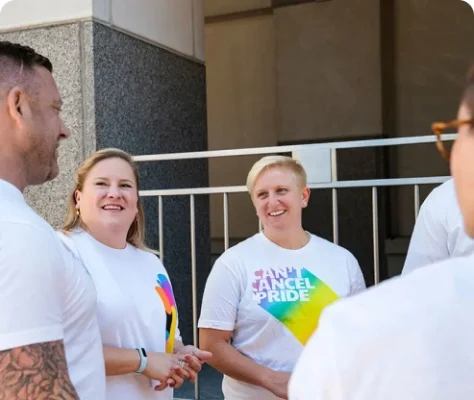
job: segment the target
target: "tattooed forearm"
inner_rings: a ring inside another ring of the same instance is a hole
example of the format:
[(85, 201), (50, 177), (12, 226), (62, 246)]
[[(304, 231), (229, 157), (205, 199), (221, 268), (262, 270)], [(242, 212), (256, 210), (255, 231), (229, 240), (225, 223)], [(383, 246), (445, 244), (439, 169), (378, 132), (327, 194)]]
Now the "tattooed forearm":
[(16, 348), (5, 351), (0, 351), (0, 400), (74, 400), (79, 399), (78, 395), (69, 378), (62, 340), (53, 342), (41, 343)]

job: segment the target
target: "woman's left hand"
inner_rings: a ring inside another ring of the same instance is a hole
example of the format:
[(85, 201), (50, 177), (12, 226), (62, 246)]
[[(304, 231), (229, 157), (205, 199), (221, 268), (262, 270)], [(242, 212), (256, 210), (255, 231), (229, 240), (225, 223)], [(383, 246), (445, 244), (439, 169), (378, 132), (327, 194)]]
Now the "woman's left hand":
[[(183, 346), (175, 353), (178, 355), (185, 355), (185, 361), (183, 365), (183, 369), (189, 374), (189, 378), (187, 378), (190, 382), (194, 383), (197, 375), (201, 370), (202, 364), (209, 360), (213, 355), (209, 352), (201, 350), (196, 347), (191, 345)], [(174, 380), (169, 379), (168, 385), (172, 385)]]

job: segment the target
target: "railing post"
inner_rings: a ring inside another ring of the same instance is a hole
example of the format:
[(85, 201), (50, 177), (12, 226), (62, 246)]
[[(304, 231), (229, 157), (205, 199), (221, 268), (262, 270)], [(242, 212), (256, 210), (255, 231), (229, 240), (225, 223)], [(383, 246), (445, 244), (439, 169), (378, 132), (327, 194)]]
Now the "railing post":
[(159, 247), (160, 259), (163, 264), (164, 262), (164, 248), (163, 219), (164, 218), (163, 211), (163, 196), (158, 196), (158, 227), (159, 243)]
[[(198, 340), (197, 317), (197, 285), (196, 262), (196, 247), (195, 224), (195, 199), (193, 193), (190, 196), (190, 229), (191, 251), (191, 264), (192, 286), (192, 311), (193, 333), (193, 342), (194, 346), (198, 347)], [(194, 384), (195, 394), (195, 399), (199, 400), (199, 385), (198, 376), (196, 376), (195, 385)]]
[(378, 196), (377, 187), (372, 187), (372, 205), (373, 239), (373, 246), (374, 268), (374, 284), (378, 284), (380, 280), (379, 267), (379, 235), (378, 212)]
[(414, 204), (415, 218), (415, 222), (418, 217), (420, 205), (420, 198), (419, 185), (415, 184), (417, 185), (414, 185)]
[[(336, 245), (339, 243), (338, 218), (338, 204), (337, 189), (333, 188), (332, 191), (332, 214), (333, 236), (333, 241)], [(337, 169), (337, 151), (335, 148), (331, 148), (331, 182), (333, 183), (337, 182), (338, 178)]]
[(229, 222), (228, 201), (228, 193), (224, 193), (223, 196), (223, 203), (224, 223), (224, 251), (226, 251), (229, 247)]

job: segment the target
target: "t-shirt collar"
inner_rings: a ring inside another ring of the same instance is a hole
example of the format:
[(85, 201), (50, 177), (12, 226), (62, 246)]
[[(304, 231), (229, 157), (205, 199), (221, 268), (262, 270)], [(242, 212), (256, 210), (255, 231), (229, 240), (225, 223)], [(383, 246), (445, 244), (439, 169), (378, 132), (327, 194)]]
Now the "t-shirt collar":
[(16, 187), (12, 184), (2, 179), (0, 179), (0, 198), (6, 199), (5, 198), (17, 201), (21, 201), (24, 202), (25, 200), (22, 192)]

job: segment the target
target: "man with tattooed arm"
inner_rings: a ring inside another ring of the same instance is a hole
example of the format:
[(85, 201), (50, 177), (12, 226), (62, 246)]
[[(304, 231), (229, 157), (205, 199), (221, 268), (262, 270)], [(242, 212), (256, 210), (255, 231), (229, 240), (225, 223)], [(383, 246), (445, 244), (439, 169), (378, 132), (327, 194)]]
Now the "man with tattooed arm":
[(38, 54), (31, 48), (7, 42), (0, 42), (0, 400), (21, 399), (103, 400), (105, 396), (105, 371), (99, 331), (95, 316), (96, 294), (92, 281), (79, 260), (73, 258), (62, 246), (52, 228), (25, 203), (23, 192), (28, 185), (38, 185), (55, 178), (58, 174), (57, 151), (60, 141), (71, 135), (60, 118), (62, 101), (52, 74), (52, 64), (47, 58)]

